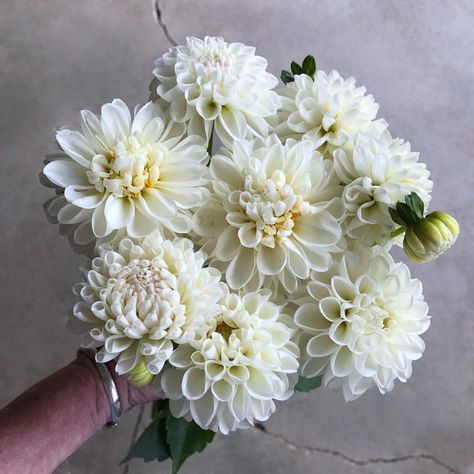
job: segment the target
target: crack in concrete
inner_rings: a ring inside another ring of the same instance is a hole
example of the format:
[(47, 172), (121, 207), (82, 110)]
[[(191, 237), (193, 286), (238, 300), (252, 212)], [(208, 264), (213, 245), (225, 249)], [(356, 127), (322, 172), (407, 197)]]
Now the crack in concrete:
[(393, 464), (406, 461), (415, 460), (421, 460), (430, 462), (442, 468), (447, 472), (454, 474), (460, 474), (460, 472), (451, 466), (441, 461), (434, 456), (433, 455), (425, 454), (404, 455), (391, 458), (371, 458), (363, 460), (353, 458), (338, 450), (314, 446), (300, 445), (288, 439), (284, 436), (267, 430), (262, 424), (258, 423), (254, 427), (269, 436), (274, 438), (285, 444), (288, 449), (293, 450), (302, 451), (308, 454), (314, 454), (314, 453), (331, 455), (340, 459), (351, 465), (358, 466), (362, 466), (370, 464)]
[(154, 3), (154, 7), (156, 18), (156, 20), (159, 26), (167, 40), (174, 46), (178, 45), (177, 44), (177, 43), (174, 39), (169, 32), (167, 27), (165, 23), (163, 21), (162, 12), (160, 6), (160, 0), (155, 0)]

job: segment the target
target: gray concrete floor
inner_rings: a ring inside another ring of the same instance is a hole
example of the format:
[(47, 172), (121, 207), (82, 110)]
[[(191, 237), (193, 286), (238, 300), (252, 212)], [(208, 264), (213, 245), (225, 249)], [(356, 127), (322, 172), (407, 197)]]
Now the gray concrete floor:
[[(219, 440), (183, 468), (183, 473), (321, 473), (325, 474), (474, 473), (474, 321), (472, 307), (473, 276), (472, 259), (474, 160), (474, 7), (472, 1), (422, 0), (295, 0), (291, 2), (276, 0), (161, 0), (163, 20), (178, 43), (187, 35), (223, 35), (226, 39), (256, 45), (260, 53), (268, 58), (274, 73), (308, 53), (314, 53), (322, 69), (336, 68), (344, 75), (353, 75), (373, 93), (394, 134), (409, 139), (432, 171), (434, 183), (433, 207), (450, 211), (460, 220), (462, 229), (457, 246), (432, 265), (413, 267), (413, 273), (422, 279), (433, 317), (424, 357), (414, 365), (413, 379), (383, 397), (372, 391), (357, 401), (346, 404), (339, 393), (319, 390), (309, 395), (299, 395), (283, 405), (268, 424), (268, 434), (247, 430)], [(170, 46), (153, 15), (151, 0), (83, 0), (0, 0), (0, 88), (1, 212), (0, 241), (2, 322), (0, 333), (1, 374), (0, 405), (6, 403), (31, 384), (71, 360), (78, 342), (63, 328), (63, 319), (72, 305), (71, 285), (78, 279), (77, 267), (84, 258), (72, 253), (67, 241), (45, 218), (41, 205), (51, 194), (37, 182), (44, 154), (55, 150), (54, 133), (59, 126), (76, 125), (79, 111), (84, 108), (98, 110), (101, 104), (119, 96), (131, 104), (145, 101), (154, 60)], [(92, 439), (58, 469), (58, 473), (121, 473), (118, 463), (128, 446), (136, 413), (131, 412), (117, 430), (105, 430)], [(168, 466), (131, 462), (130, 473), (168, 472)]]

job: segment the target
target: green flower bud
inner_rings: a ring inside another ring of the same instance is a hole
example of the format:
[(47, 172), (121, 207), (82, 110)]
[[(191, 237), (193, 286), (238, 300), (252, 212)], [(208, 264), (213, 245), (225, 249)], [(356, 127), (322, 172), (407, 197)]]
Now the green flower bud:
[(405, 254), (412, 260), (418, 263), (422, 263), (434, 260), (452, 246), (456, 240), (459, 233), (459, 226), (457, 221), (451, 216), (445, 213), (438, 211), (434, 211), (407, 228), (403, 243)]
[(146, 366), (143, 357), (140, 362), (130, 371), (128, 375), (129, 375), (128, 379), (130, 384), (137, 387), (141, 387), (149, 384), (153, 379), (154, 375), (149, 372)]

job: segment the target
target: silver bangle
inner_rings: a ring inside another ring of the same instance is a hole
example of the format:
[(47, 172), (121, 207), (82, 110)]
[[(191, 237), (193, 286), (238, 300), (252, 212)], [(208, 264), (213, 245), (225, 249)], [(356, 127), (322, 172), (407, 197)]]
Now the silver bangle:
[(101, 379), (108, 399), (111, 417), (109, 422), (105, 425), (109, 427), (116, 426), (122, 413), (122, 409), (118, 390), (111, 373), (105, 364), (97, 363), (96, 358), (96, 350), (87, 348), (80, 348), (77, 352), (77, 356), (81, 353), (85, 355), (88, 359), (92, 361)]

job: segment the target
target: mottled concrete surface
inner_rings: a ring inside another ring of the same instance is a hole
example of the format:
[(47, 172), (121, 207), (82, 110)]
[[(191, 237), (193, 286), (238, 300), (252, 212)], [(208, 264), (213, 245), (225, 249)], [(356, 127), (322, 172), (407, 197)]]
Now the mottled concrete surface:
[[(292, 60), (314, 52), (322, 69), (337, 68), (343, 75), (354, 75), (377, 99), (393, 133), (409, 139), (432, 171), (435, 184), (433, 204), (454, 214), (462, 223), (462, 232), (456, 248), (432, 265), (412, 269), (422, 279), (433, 318), (423, 359), (415, 364), (413, 379), (383, 397), (373, 391), (357, 401), (345, 405), (339, 393), (319, 390), (310, 395), (293, 397), (267, 424), (268, 434), (250, 430), (220, 439), (185, 467), (182, 473), (321, 473), (325, 474), (474, 473), (474, 321), (472, 307), (474, 210), (472, 205), (474, 133), (474, 5), (468, 0), (406, 0), (394, 2), (375, 0), (278, 1), (274, 0), (162, 0), (163, 20), (178, 43), (187, 35), (217, 34), (254, 45), (269, 59), (272, 72), (277, 73)], [(1, 218), (0, 234), (2, 323), (0, 333), (1, 374), (0, 404), (6, 403), (31, 384), (72, 359), (78, 342), (63, 329), (63, 319), (72, 305), (71, 285), (78, 279), (77, 267), (83, 259), (71, 252), (68, 243), (46, 219), (40, 205), (51, 193), (37, 182), (44, 154), (55, 150), (53, 135), (58, 126), (76, 125), (79, 109), (98, 110), (101, 104), (119, 96), (130, 103), (145, 102), (154, 59), (170, 46), (152, 15), (151, 1), (63, 0), (0, 0), (0, 82)], [(117, 465), (130, 440), (135, 414), (130, 412), (117, 430), (104, 430), (59, 468), (58, 473), (122, 473)], [(168, 466), (131, 462), (130, 473), (167, 472)]]

